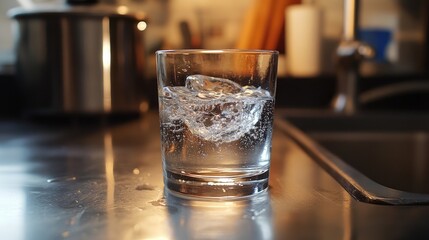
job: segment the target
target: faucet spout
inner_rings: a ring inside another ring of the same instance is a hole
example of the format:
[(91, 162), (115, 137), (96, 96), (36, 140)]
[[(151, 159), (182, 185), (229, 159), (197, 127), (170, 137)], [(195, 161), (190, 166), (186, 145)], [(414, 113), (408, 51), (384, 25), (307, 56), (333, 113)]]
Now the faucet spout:
[(358, 92), (359, 66), (362, 59), (374, 56), (374, 50), (368, 45), (359, 41), (357, 35), (357, 29), (359, 10), (359, 0), (344, 0), (343, 19), (343, 34), (339, 45), (336, 52), (337, 60), (337, 91), (332, 103), (332, 108), (337, 112), (347, 114), (353, 114), (357, 109), (359, 104), (357, 96)]

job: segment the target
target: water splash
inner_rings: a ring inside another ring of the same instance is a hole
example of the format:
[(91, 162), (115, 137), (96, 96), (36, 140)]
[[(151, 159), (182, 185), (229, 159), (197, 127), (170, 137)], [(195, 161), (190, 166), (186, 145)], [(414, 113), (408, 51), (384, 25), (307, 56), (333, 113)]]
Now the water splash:
[[(230, 80), (199, 75), (188, 76), (186, 86), (164, 87), (161, 98), (162, 112), (169, 120), (164, 124), (171, 124), (178, 121), (185, 123), (191, 132), (205, 140), (216, 142), (231, 142), (239, 139), (253, 128), (260, 118), (266, 101), (272, 101), (269, 91), (251, 86), (246, 86), (242, 87)], [(174, 124), (180, 127), (181, 124)]]

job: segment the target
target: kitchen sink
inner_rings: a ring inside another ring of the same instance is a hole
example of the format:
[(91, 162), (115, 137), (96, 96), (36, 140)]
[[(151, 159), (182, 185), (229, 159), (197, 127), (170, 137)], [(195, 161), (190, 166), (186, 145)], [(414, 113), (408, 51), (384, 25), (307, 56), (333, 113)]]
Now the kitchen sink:
[(383, 204), (402, 205), (429, 204), (429, 114), (415, 113), (358, 113), (350, 116), (337, 114), (327, 111), (286, 111), (278, 113), (281, 117), (276, 124), (289, 135), (345, 188), (354, 198), (364, 202)]

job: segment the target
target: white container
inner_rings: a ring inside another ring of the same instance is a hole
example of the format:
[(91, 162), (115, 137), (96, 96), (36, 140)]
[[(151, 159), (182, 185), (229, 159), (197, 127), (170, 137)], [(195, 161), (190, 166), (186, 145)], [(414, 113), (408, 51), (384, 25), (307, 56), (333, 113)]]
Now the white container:
[(285, 10), (286, 42), (287, 68), (287, 74), (292, 76), (301, 77), (310, 77), (319, 75), (322, 71), (321, 47), (322, 35), (322, 11), (315, 6), (306, 4), (294, 5), (289, 7)]

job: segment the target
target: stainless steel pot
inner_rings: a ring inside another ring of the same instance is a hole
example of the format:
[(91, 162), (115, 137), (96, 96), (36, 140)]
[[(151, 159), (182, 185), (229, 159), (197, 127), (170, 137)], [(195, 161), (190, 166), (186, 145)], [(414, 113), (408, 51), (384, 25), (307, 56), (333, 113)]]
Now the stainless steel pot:
[(67, 5), (48, 8), (37, 8), (30, 10), (19, 8), (10, 10), (9, 16), (16, 20), (16, 26), (15, 45), (17, 57), (17, 77), (22, 90), (22, 108), (27, 113), (97, 113), (138, 112), (144, 98), (142, 91), (144, 87), (144, 54), (143, 31), (146, 25), (144, 14), (125, 14), (124, 10), (98, 4), (87, 6), (71, 6)]

